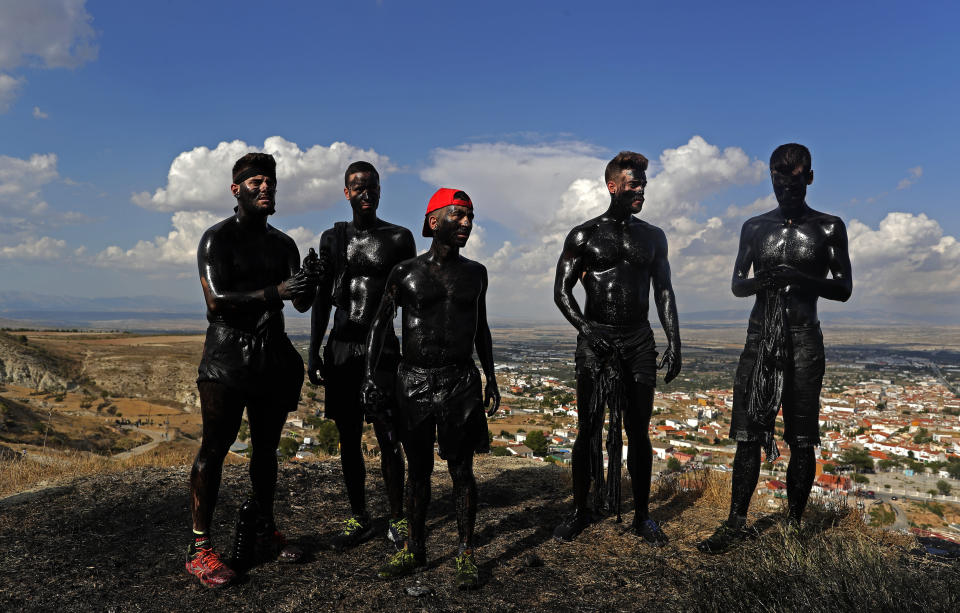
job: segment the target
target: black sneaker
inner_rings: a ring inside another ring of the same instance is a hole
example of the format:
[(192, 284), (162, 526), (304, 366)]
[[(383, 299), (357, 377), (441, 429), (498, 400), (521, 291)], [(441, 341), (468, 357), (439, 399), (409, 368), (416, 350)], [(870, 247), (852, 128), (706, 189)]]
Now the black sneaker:
[(342, 532), (331, 539), (331, 546), (335, 551), (342, 552), (349, 548), (353, 547), (370, 538), (373, 534), (373, 526), (369, 516), (354, 516), (344, 521)]
[(456, 584), (458, 589), (465, 590), (469, 590), (478, 588), (480, 584), (479, 571), (474, 558), (472, 550), (468, 549), (462, 549), (458, 554), (455, 560), (456, 570)]
[(746, 529), (746, 520), (742, 518), (735, 518), (724, 521), (711, 536), (698, 543), (697, 547), (701, 552), (713, 554), (722, 553), (734, 545), (750, 537), (751, 533)]
[(556, 527), (553, 533), (554, 539), (564, 542), (571, 542), (593, 521), (589, 511), (583, 511), (577, 510), (568, 517), (563, 523)]
[(669, 539), (657, 523), (653, 519), (647, 519), (639, 522), (635, 520), (632, 526), (632, 531), (644, 540), (644, 542), (655, 547), (664, 547), (669, 541)]

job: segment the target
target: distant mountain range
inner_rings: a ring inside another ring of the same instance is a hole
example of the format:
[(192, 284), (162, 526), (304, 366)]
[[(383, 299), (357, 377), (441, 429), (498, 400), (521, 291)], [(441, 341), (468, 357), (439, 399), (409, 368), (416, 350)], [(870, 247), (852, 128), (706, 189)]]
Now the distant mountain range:
[[(203, 302), (163, 296), (130, 296), (99, 298), (50, 295), (26, 292), (0, 292), (0, 326), (13, 327), (19, 322), (26, 326), (96, 328), (103, 328), (102, 322), (111, 322), (111, 327), (135, 329), (170, 328), (189, 327), (203, 326), (205, 322)], [(892, 312), (879, 309), (860, 309), (854, 310), (821, 311), (821, 320), (828, 324), (855, 325), (959, 325), (960, 318), (938, 315)], [(679, 313), (681, 324), (710, 325), (744, 325), (749, 315), (749, 306), (743, 309), (711, 310)], [(528, 327), (540, 325), (555, 325), (565, 323), (558, 311), (555, 317), (537, 319), (524, 317), (491, 317), (491, 325), (499, 327)], [(294, 319), (305, 317), (290, 309), (285, 309), (286, 317)]]

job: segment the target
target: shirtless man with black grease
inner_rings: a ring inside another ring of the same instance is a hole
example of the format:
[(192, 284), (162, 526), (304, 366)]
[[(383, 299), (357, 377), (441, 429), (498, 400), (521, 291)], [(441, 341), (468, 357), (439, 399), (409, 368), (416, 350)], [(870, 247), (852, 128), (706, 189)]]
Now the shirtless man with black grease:
[(246, 407), (252, 442), (250, 472), (256, 515), (257, 546), (264, 553), (279, 554), (281, 561), (297, 561), (302, 552), (287, 544), (274, 523), (273, 504), (277, 478), (277, 447), (288, 412), (297, 408), (303, 377), (303, 361), (284, 332), (283, 300), (289, 300), (302, 313), (311, 306), (320, 277), (315, 253), (306, 258), (301, 269), (299, 253), (293, 239), (266, 223), (268, 216), (275, 212), (276, 162), (270, 154), (249, 153), (235, 163), (230, 191), (236, 200), (235, 214), (208, 229), (201, 238), (198, 253), (199, 272), (209, 323), (198, 378), (202, 420), (202, 441), (191, 472), (190, 483), (194, 539), (188, 549), (186, 569), (208, 587), (224, 587), (236, 574), (221, 561), (212, 546), (209, 532), (221, 480), (223, 461), (238, 432)]
[[(571, 459), (575, 512), (553, 532), (556, 540), (572, 541), (592, 520), (588, 499), (591, 481), (599, 485), (604, 477), (599, 437), (604, 423), (604, 404), (610, 404), (612, 413), (621, 411), (629, 443), (627, 464), (631, 477), (635, 509), (633, 529), (648, 545), (663, 546), (669, 539), (647, 514), (652, 465), (652, 449), (648, 434), (657, 368), (666, 368), (665, 383), (674, 379), (681, 370), (680, 338), (675, 299), (671, 283), (666, 237), (661, 229), (634, 217), (643, 207), (648, 159), (637, 153), (621, 152), (606, 166), (605, 179), (611, 199), (607, 212), (573, 229), (567, 237), (557, 267), (554, 296), (560, 310), (579, 332), (576, 355), (578, 434)], [(651, 281), (658, 315), (667, 337), (667, 347), (658, 365), (648, 314)], [(581, 311), (572, 291), (578, 280), (586, 292), (585, 310)], [(608, 440), (611, 466), (618, 461), (619, 449), (614, 452)], [(609, 481), (619, 488), (619, 478)], [(602, 497), (595, 495), (595, 507)], [(618, 506), (618, 499), (606, 501)]]
[[(500, 395), (495, 377), (491, 336), (486, 315), (487, 272), (484, 266), (461, 256), (458, 251), (465, 246), (472, 229), (473, 205), (466, 192), (447, 188), (438, 190), (428, 204), (422, 235), (434, 238), (429, 252), (401, 263), (392, 270), (368, 340), (364, 400), (375, 406), (394, 391), (379, 388), (373, 374), (386, 332), (398, 309), (402, 306), (402, 361), (399, 368), (396, 394), (405, 428), (403, 443), (409, 468), (406, 497), (409, 532), (407, 543), (378, 572), (383, 579), (405, 575), (426, 563), (425, 520), (431, 492), (430, 479), (434, 463), (434, 442), (438, 441), (440, 457), (446, 460), (453, 484), (460, 548), (455, 561), (457, 586), (466, 589), (479, 587), (479, 574), (473, 555), (477, 489), (473, 473), (473, 454), (490, 449), (483, 405), (490, 406), (490, 416), (499, 408)], [(472, 357), (475, 348), (486, 379), (486, 388), (482, 397), (480, 376)]]
[(711, 536), (698, 544), (700, 551), (718, 554), (749, 535), (745, 527), (750, 500), (758, 482), (762, 451), (766, 449), (769, 460), (779, 455), (773, 437), (776, 414), (782, 405), (785, 440), (791, 449), (787, 475), (788, 528), (796, 533), (816, 474), (815, 447), (819, 446), (819, 399), (825, 367), (823, 340), (816, 308), (819, 297), (846, 302), (852, 293), (852, 278), (845, 225), (840, 218), (811, 209), (805, 202), (807, 188), (813, 181), (810, 152), (805, 146), (793, 143), (779, 146), (770, 158), (770, 173), (778, 208), (744, 222), (732, 278), (732, 293), (738, 297), (756, 296), (748, 327), (747, 338), (734, 380), (734, 402), (730, 437), (737, 441), (729, 516)]
[[(345, 521), (342, 532), (333, 538), (332, 545), (338, 552), (353, 546), (371, 536), (373, 527), (366, 508), (365, 485), (365, 464), (360, 445), (365, 412), (360, 400), (366, 353), (366, 338), (383, 293), (388, 274), (395, 265), (416, 255), (414, 237), (408, 229), (382, 220), (377, 215), (380, 197), (379, 173), (371, 163), (359, 161), (349, 165), (345, 172), (344, 194), (353, 211), (352, 222), (339, 222), (321, 235), (319, 250), (325, 271), (312, 312), (310, 345), (308, 355), (308, 373), (312, 383), (325, 386), (325, 416), (335, 421), (340, 437), (340, 459), (352, 515)], [(406, 538), (406, 522), (403, 517), (404, 462), (395, 421), (398, 414), (392, 401), (367, 414), (367, 418), (373, 425), (381, 452), (380, 464), (391, 511), (387, 535), (399, 549)], [(399, 357), (399, 341), (391, 328), (385, 335), (384, 348), (376, 368), (378, 382), (386, 389), (393, 389)], [(334, 323), (321, 359), (320, 348), (328, 325), (330, 310), (335, 304)]]

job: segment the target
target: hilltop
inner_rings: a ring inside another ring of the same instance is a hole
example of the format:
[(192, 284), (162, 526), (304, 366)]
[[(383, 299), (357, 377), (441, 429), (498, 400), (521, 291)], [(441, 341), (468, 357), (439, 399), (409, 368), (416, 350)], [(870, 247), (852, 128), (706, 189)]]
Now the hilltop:
[[(0, 501), (0, 560), (6, 580), (0, 583), (0, 610), (51, 610), (166, 611), (175, 610), (302, 611), (306, 610), (539, 611), (602, 610), (712, 611), (769, 610), (958, 610), (960, 571), (957, 561), (923, 555), (911, 537), (868, 528), (850, 509), (828, 510), (813, 504), (802, 542), (783, 535), (777, 515), (753, 514), (762, 536), (729, 554), (705, 557), (694, 548), (725, 513), (728, 483), (716, 473), (695, 473), (659, 481), (654, 488), (653, 517), (663, 523), (672, 543), (658, 551), (645, 546), (610, 517), (592, 526), (573, 544), (555, 543), (549, 533), (570, 506), (568, 471), (536, 461), (482, 456), (476, 460), (480, 499), (477, 552), (484, 586), (475, 593), (458, 592), (451, 586), (456, 529), (445, 465), (439, 461), (433, 484), (433, 502), (428, 519), (428, 569), (413, 577), (385, 583), (374, 575), (390, 548), (379, 537), (342, 556), (324, 548), (348, 512), (336, 458), (311, 464), (282, 464), (278, 492), (278, 518), (289, 536), (312, 552), (306, 563), (289, 567), (270, 562), (254, 568), (243, 582), (217, 592), (202, 587), (182, 569), (182, 557), (189, 534), (188, 466), (142, 467), (93, 475)], [(236, 513), (248, 488), (245, 464), (227, 465), (215, 522), (219, 548), (228, 548)], [(368, 471), (372, 510), (386, 508), (376, 469)], [(431, 591), (421, 598), (407, 595), (405, 588), (419, 585)]]

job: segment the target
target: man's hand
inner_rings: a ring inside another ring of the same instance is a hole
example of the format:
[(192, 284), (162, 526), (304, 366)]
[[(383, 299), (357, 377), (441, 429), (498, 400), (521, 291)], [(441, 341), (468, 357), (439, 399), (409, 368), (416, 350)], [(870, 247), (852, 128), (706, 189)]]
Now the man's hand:
[(757, 272), (755, 276), (758, 282), (763, 289), (777, 289), (782, 288), (788, 285), (796, 285), (801, 283), (806, 278), (804, 274), (793, 267), (786, 264), (778, 264), (777, 266)]
[(311, 383), (315, 385), (321, 386), (325, 385), (324, 374), (324, 365), (322, 360), (319, 355), (311, 355), (308, 359), (308, 376)]
[(611, 357), (616, 352), (616, 348), (607, 340), (603, 334), (588, 326), (584, 326), (581, 332), (588, 342), (593, 352), (600, 361), (604, 361)]
[(493, 416), (499, 408), (501, 401), (501, 397), (495, 377), (491, 377), (487, 382), (484, 395), (484, 407), (490, 407), (487, 411), (487, 416)]
[(664, 383), (670, 383), (678, 375), (681, 370), (682, 364), (682, 360), (680, 350), (669, 344), (657, 363), (657, 369), (666, 369), (664, 376)]
[(313, 269), (301, 268), (297, 273), (281, 283), (278, 287), (278, 292), (282, 300), (293, 300), (302, 296), (314, 296), (320, 281), (320, 274), (318, 269)]
[(364, 413), (369, 422), (376, 421), (380, 419), (386, 399), (385, 395), (372, 378), (367, 378), (361, 386), (360, 395)]

